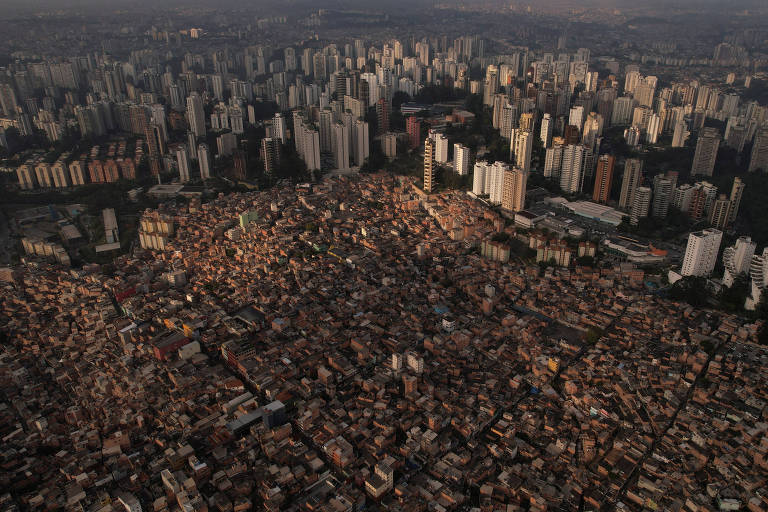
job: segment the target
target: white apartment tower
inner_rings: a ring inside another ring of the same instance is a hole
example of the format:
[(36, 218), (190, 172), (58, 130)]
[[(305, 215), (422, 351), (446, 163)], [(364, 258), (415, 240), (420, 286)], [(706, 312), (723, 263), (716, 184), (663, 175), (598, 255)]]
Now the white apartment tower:
[(468, 147), (457, 142), (454, 146), (454, 169), (456, 173), (463, 176), (469, 173), (470, 151)]
[(722, 238), (723, 233), (719, 230), (712, 228), (708, 228), (701, 231), (693, 232), (689, 236), (688, 242), (681, 270), (681, 275), (686, 276), (706, 276), (710, 274), (714, 268)]

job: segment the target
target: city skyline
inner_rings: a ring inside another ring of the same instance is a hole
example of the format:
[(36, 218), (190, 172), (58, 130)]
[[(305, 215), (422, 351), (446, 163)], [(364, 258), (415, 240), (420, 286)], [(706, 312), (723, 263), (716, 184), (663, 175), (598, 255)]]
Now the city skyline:
[(259, 2), (36, 0), (3, 4), (0, 14), (0, 286), (0, 509), (14, 511), (72, 510), (94, 512), (349, 512), (698, 511), (731, 510), (768, 511), (768, 81), (768, 6), (758, 1), (573, 1)]

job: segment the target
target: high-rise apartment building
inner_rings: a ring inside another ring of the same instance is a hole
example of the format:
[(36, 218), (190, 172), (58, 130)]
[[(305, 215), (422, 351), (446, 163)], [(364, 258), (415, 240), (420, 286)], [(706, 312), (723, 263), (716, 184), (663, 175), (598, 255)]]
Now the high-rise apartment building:
[(434, 138), (435, 146), (435, 155), (434, 159), (436, 163), (444, 164), (448, 163), (448, 146), (449, 144), (447, 136), (441, 133), (437, 133)]
[(750, 310), (754, 310), (761, 300), (763, 294), (768, 286), (768, 247), (765, 247), (761, 255), (753, 255), (749, 270), (750, 276), (750, 293), (745, 302), (745, 309)]
[(526, 172), (530, 171), (533, 141), (533, 132), (519, 128), (512, 130), (511, 145), (511, 152), (514, 156), (516, 166)]
[(554, 121), (549, 113), (545, 113), (541, 121), (540, 135), (540, 139), (544, 148), (549, 148), (552, 142), (553, 127)]
[(418, 148), (420, 144), (421, 130), (421, 124), (420, 120), (414, 116), (409, 116), (406, 120), (406, 131), (408, 135), (409, 148), (413, 149)]
[(367, 122), (358, 119), (353, 123), (352, 144), (353, 163), (357, 166), (362, 166), (368, 157), (369, 157), (370, 149), (369, 126)]
[(199, 144), (197, 153), (198, 155), (198, 160), (200, 171), (201, 179), (205, 180), (211, 178), (211, 159), (209, 146), (204, 143)]
[(722, 232), (713, 228), (708, 228), (701, 231), (693, 232), (689, 235), (687, 246), (681, 269), (681, 275), (686, 276), (706, 276), (710, 274), (714, 268), (722, 238)]
[(612, 185), (614, 169), (615, 159), (612, 155), (601, 155), (598, 160), (592, 199), (597, 202), (602, 203), (606, 203), (609, 199)]
[(454, 169), (456, 173), (462, 176), (469, 173), (470, 157), (470, 151), (468, 147), (457, 142), (454, 146)]
[(280, 148), (281, 144), (278, 138), (265, 137), (261, 141), (260, 155), (264, 166), (264, 173), (269, 176), (273, 175), (280, 163)]
[(485, 161), (479, 161), (475, 163), (473, 170), (473, 184), (472, 193), (478, 196), (490, 193), (486, 188), (487, 179), (486, 181), (486, 176), (489, 171), (489, 164)]
[(176, 154), (177, 163), (179, 174), (179, 179), (181, 183), (184, 183), (190, 181), (190, 169), (188, 156), (188, 152), (185, 144), (181, 144), (177, 147)]
[(655, 176), (653, 180), (653, 199), (651, 213), (653, 217), (662, 218), (667, 216), (674, 186), (672, 179), (661, 174)]
[(187, 111), (186, 109), (187, 118), (191, 131), (194, 133), (195, 137), (204, 137), (206, 133), (205, 116), (202, 100), (197, 92), (192, 92), (187, 99)]
[(282, 144), (284, 144), (286, 140), (285, 120), (281, 113), (276, 113), (272, 120), (271, 131), (270, 138), (276, 139)]
[(721, 194), (714, 202), (709, 214), (708, 219), (710, 225), (721, 230), (727, 227), (730, 215), (731, 202), (725, 194)]
[(637, 225), (640, 219), (648, 216), (651, 200), (651, 189), (647, 187), (637, 187), (633, 195), (633, 201), (630, 210), (630, 225)]
[(552, 141), (552, 145), (546, 150), (545, 157), (544, 171), (543, 173), (545, 178), (555, 179), (559, 181), (562, 164), (563, 152), (565, 145), (563, 137), (554, 137)]
[(385, 98), (380, 98), (376, 103), (377, 127), (377, 133), (382, 134), (386, 133), (390, 131), (390, 108), (389, 104)]
[(492, 106), (493, 98), (498, 91), (499, 85), (499, 76), (498, 67), (494, 65), (489, 65), (486, 69), (486, 75), (483, 94), (483, 104), (487, 106)]
[(691, 170), (691, 175), (697, 175), (712, 176), (721, 138), (718, 130), (710, 127), (704, 127), (699, 134)]
[(734, 246), (731, 246), (724, 249), (723, 254), (724, 273), (723, 280), (724, 286), (731, 288), (736, 278), (740, 275), (748, 275), (750, 271), (750, 267), (756, 248), (756, 243), (752, 241), (750, 237), (743, 236), (738, 238)]
[(518, 168), (504, 170), (502, 198), (502, 208), (512, 212), (518, 212), (523, 210), (525, 206), (525, 200), (528, 172)]
[(424, 173), (423, 177), (424, 187), (424, 191), (428, 193), (432, 192), (434, 184), (435, 150), (435, 142), (429, 137), (425, 139), (424, 148)]
[(642, 161), (638, 159), (626, 159), (619, 201), (619, 209), (628, 210), (633, 204), (634, 193), (642, 181)]
[(674, 125), (672, 142), (671, 147), (676, 148), (680, 147), (684, 147), (687, 140), (690, 134), (688, 130), (687, 124), (681, 119), (674, 123)]
[(565, 147), (563, 151), (562, 163), (560, 175), (560, 188), (567, 193), (578, 193), (581, 189), (583, 182), (583, 165), (585, 154), (585, 146), (572, 144)]
[(745, 185), (740, 177), (735, 177), (734, 180), (730, 196), (730, 211), (728, 220), (729, 224), (735, 222), (739, 209), (741, 200), (745, 186)]
[(333, 126), (332, 133), (332, 142), (334, 162), (336, 169), (344, 170), (349, 169), (350, 165), (349, 157), (350, 153), (349, 142), (350, 138), (349, 131), (349, 127), (340, 122), (336, 122)]
[(396, 159), (397, 153), (397, 134), (393, 133), (386, 133), (381, 138), (382, 151), (386, 157), (390, 160)]
[(760, 169), (765, 172), (768, 171), (768, 127), (761, 127), (756, 133), (754, 139), (748, 171), (751, 172)]
[(505, 171), (509, 169), (509, 165), (500, 161), (496, 161), (487, 169), (486, 176), (486, 186), (489, 196), (489, 202), (496, 204), (501, 204), (503, 200), (504, 182)]

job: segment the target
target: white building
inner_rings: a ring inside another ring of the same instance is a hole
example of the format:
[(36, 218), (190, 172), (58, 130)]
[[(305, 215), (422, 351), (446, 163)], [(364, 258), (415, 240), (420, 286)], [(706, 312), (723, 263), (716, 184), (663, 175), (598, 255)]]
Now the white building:
[(533, 134), (529, 131), (514, 128), (511, 139), (511, 151), (514, 155), (515, 159), (515, 165), (522, 170), (527, 172), (530, 171), (530, 166), (532, 151)]
[(723, 261), (725, 269), (723, 277), (723, 284), (727, 287), (732, 287), (736, 277), (740, 275), (748, 275), (750, 270), (750, 265), (756, 249), (756, 244), (748, 237), (743, 236), (738, 238), (735, 245), (725, 248), (723, 254)]
[(181, 143), (178, 147), (176, 152), (177, 164), (179, 172), (180, 182), (183, 183), (190, 181), (190, 169), (189, 164), (188, 153), (185, 145)]
[(406, 365), (412, 370), (417, 373), (422, 373), (424, 368), (424, 359), (416, 354), (409, 351), (406, 355)]
[(354, 165), (361, 166), (369, 156), (369, 127), (368, 123), (361, 120), (356, 120), (354, 124), (353, 147), (352, 146)]
[(349, 128), (342, 123), (338, 122), (334, 124), (332, 134), (332, 142), (335, 167), (341, 170), (345, 170), (350, 168), (349, 155), (350, 155), (349, 140)]
[(286, 136), (285, 135), (285, 121), (281, 113), (276, 113), (272, 120), (271, 133), (271, 138), (279, 139), (281, 143), (285, 143)]
[(546, 113), (543, 117), (541, 121), (540, 135), (540, 139), (544, 148), (549, 148), (551, 144), (552, 140), (553, 126), (553, 121), (550, 114)]
[(583, 164), (585, 153), (585, 147), (580, 145), (569, 145), (563, 149), (562, 163), (560, 177), (560, 186), (563, 191), (567, 193), (578, 193), (581, 189), (583, 178)]
[(194, 133), (195, 137), (202, 137), (206, 135), (205, 118), (205, 114), (201, 97), (197, 92), (192, 92), (187, 99), (187, 111), (186, 109), (187, 118), (191, 131)]
[(509, 169), (509, 165), (503, 162), (497, 161), (487, 170), (486, 175), (485, 185), (489, 195), (489, 201), (494, 204), (501, 204), (503, 197), (504, 172)]
[(208, 145), (202, 142), (198, 147), (198, 159), (201, 177), (204, 180), (210, 178), (211, 174), (211, 167), (210, 151)]
[(692, 232), (689, 236), (688, 242), (681, 270), (681, 276), (706, 276), (710, 274), (714, 268), (716, 261), (723, 233), (719, 230), (712, 228), (708, 228), (697, 232)]
[(468, 147), (457, 142), (454, 146), (454, 169), (456, 173), (462, 176), (468, 174), (469, 170), (470, 155), (470, 151)]
[(630, 211), (630, 225), (637, 225), (640, 219), (648, 216), (651, 199), (651, 189), (647, 187), (638, 187), (633, 195), (633, 199)]
[(751, 286), (750, 295), (746, 300), (745, 305), (745, 309), (750, 310), (754, 310), (757, 305), (760, 301), (763, 293), (768, 284), (768, 246), (763, 250), (762, 255), (753, 255), (749, 270), (751, 278)]
[(486, 173), (489, 172), (489, 165), (487, 161), (479, 161), (474, 164), (473, 179), (473, 184), (472, 193), (478, 196), (486, 194), (485, 181), (486, 183)]
[(444, 134), (436, 133), (434, 139), (436, 143), (435, 160), (437, 163), (444, 164), (448, 163), (448, 138)]
[(576, 126), (581, 133), (584, 117), (584, 108), (582, 105), (578, 105), (571, 108), (569, 114), (569, 125)]

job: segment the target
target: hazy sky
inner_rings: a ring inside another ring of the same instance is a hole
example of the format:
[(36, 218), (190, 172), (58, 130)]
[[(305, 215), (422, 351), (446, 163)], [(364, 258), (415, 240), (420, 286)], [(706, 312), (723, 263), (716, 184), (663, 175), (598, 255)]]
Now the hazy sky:
[(309, 8), (320, 8), (325, 7), (350, 9), (355, 7), (397, 11), (405, 6), (414, 7), (428, 7), (436, 2), (441, 3), (463, 5), (480, 4), (487, 5), (492, 4), (501, 5), (512, 4), (520, 6), (530, 5), (534, 8), (544, 8), (558, 6), (593, 8), (597, 7), (627, 9), (634, 11), (663, 9), (671, 7), (681, 9), (701, 8), (734, 11), (759, 8), (764, 11), (768, 5), (765, 0), (646, 0), (642, 2), (634, 0), (436, 0), (244, 0), (164, 0), (160, 3), (155, 0), (0, 0), (2, 7), (0, 13), (8, 15), (12, 11), (35, 11), (57, 9), (80, 11), (85, 9), (104, 10), (133, 7), (152, 7), (207, 6), (227, 9), (232, 8), (271, 9), (277, 7), (284, 11), (290, 11), (290, 6), (299, 6)]

